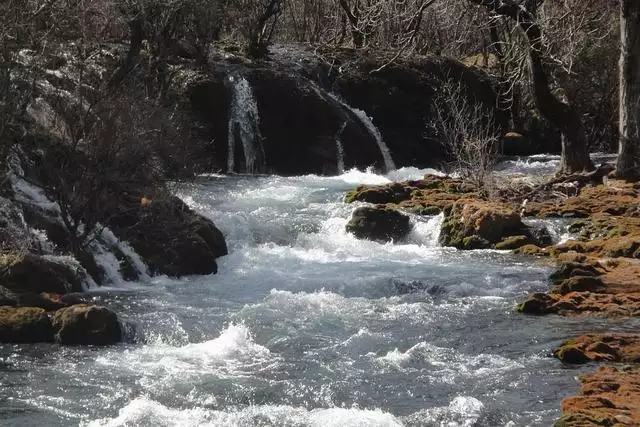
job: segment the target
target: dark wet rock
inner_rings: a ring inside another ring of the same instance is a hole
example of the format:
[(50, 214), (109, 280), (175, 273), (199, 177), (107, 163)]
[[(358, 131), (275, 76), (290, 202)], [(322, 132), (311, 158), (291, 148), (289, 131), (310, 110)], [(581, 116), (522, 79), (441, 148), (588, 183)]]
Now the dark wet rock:
[(76, 261), (69, 257), (42, 256), (29, 253), (13, 253), (0, 257), (0, 269), (3, 275), (2, 280), (2, 285), (7, 288), (18, 293), (29, 292), (39, 293), (44, 292), (59, 294), (65, 294), (71, 292), (83, 292), (83, 284), (87, 278), (86, 273)]
[(53, 342), (54, 338), (54, 331), (51, 320), (44, 309), (31, 307), (11, 307), (5, 306), (0, 308), (0, 343), (24, 343)]
[(371, 207), (365, 206), (357, 209), (353, 212), (352, 217), (346, 226), (347, 232), (354, 234), (357, 238), (385, 242), (402, 240), (408, 235), (411, 229), (409, 217), (395, 210), (381, 207)]
[(518, 306), (517, 311), (527, 314), (541, 315), (551, 312), (550, 308), (554, 302), (554, 298), (545, 293), (535, 293), (530, 296), (522, 303)]
[(554, 351), (554, 356), (560, 360), (565, 363), (574, 364), (582, 364), (586, 363), (590, 361), (589, 357), (579, 348), (575, 346), (569, 345), (570, 346), (565, 346), (555, 352)]
[[(433, 100), (443, 83), (449, 79), (460, 81), (465, 92), (494, 110), (496, 96), (490, 79), (483, 72), (449, 59), (433, 57), (415, 57), (410, 60), (398, 60), (376, 74), (370, 71), (385, 64), (386, 60), (371, 51), (364, 55), (359, 51), (346, 49), (332, 52), (333, 58), (322, 61), (309, 49), (299, 46), (273, 47), (268, 60), (232, 61), (219, 54), (210, 72), (190, 81), (180, 89), (189, 101), (191, 113), (201, 125), (202, 157), (196, 159), (206, 171), (216, 166), (221, 170), (227, 170), (227, 144), (210, 144), (210, 141), (227, 141), (230, 95), (228, 76), (242, 76), (249, 82), (257, 102), (266, 164), (261, 171), (289, 175), (312, 173), (331, 174), (338, 172), (338, 151), (336, 139), (341, 141), (345, 168), (375, 166), (378, 170), (384, 167), (383, 158), (375, 138), (358, 115), (367, 114), (378, 128), (397, 165), (433, 166), (445, 158), (445, 151), (439, 142), (436, 130), (424, 125), (431, 122)], [(243, 166), (237, 167), (244, 157), (243, 150), (239, 146), (236, 157), (236, 171), (243, 172)], [(496, 110), (497, 121), (502, 125), (504, 114)], [(363, 111), (357, 113), (344, 104)]]
[(530, 244), (530, 236), (520, 235), (518, 236), (511, 236), (496, 244), (494, 249), (505, 250), (510, 250), (517, 249), (523, 246)]
[(573, 292), (596, 292), (604, 289), (604, 284), (599, 278), (591, 276), (573, 276), (564, 280), (560, 283), (555, 291), (563, 295)]
[(123, 337), (122, 329), (120, 323), (116, 314), (110, 310), (104, 307), (81, 304), (59, 309), (53, 314), (53, 327), (55, 330), (55, 339), (57, 343), (68, 345), (108, 345), (115, 344), (122, 341)]
[(227, 246), (223, 235), (210, 220), (196, 213), (177, 197), (170, 196), (150, 197), (145, 198), (132, 196), (130, 202), (113, 215), (109, 225), (112, 231), (123, 241), (127, 241), (144, 260), (152, 273), (166, 274), (172, 276), (179, 276), (193, 274), (208, 274), (217, 272), (216, 259), (227, 254)]

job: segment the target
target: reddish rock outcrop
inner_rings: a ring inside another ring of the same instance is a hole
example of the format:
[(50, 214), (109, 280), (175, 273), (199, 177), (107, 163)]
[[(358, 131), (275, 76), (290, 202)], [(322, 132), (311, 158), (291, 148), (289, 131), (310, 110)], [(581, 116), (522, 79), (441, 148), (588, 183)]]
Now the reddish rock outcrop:
[(585, 363), (589, 361), (602, 361), (622, 363), (636, 363), (640, 362), (640, 335), (632, 333), (615, 333), (596, 333), (586, 334), (574, 339), (569, 340), (565, 342), (553, 352), (554, 356), (562, 361), (567, 363), (578, 364)]
[(556, 427), (616, 426), (636, 426), (640, 425), (640, 376), (640, 368), (631, 368), (601, 367), (597, 372), (583, 376), (580, 395), (564, 399), (561, 404), (563, 415), (556, 423)]

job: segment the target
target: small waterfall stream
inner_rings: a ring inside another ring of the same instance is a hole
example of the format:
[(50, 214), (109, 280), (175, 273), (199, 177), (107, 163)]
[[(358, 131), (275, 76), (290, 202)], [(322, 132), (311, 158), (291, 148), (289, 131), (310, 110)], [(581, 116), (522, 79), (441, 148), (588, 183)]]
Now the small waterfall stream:
[(344, 121), (335, 136), (337, 156), (337, 169), (339, 174), (345, 173), (344, 149), (342, 142), (342, 135), (348, 123), (347, 121)]
[(344, 106), (351, 110), (360, 120), (374, 138), (380, 149), (385, 165), (386, 172), (389, 172), (396, 169), (396, 166), (392, 158), (391, 153), (382, 136), (379, 130), (375, 125), (370, 117), (366, 113), (365, 111), (351, 107), (345, 103)]
[(328, 92), (327, 95), (358, 118), (358, 119), (376, 142), (380, 150), (384, 162), (386, 173), (397, 169), (392, 157), (391, 153), (382, 136), (379, 130), (375, 125), (370, 117), (366, 113), (365, 111), (352, 107), (335, 94)]
[(228, 76), (228, 85), (231, 91), (231, 101), (228, 126), (228, 151), (227, 168), (230, 173), (234, 172), (237, 166), (235, 157), (236, 151), (236, 145), (239, 139), (242, 146), (245, 163), (245, 172), (249, 173), (260, 172), (265, 164), (265, 155), (260, 130), (258, 105), (249, 82), (244, 76)]

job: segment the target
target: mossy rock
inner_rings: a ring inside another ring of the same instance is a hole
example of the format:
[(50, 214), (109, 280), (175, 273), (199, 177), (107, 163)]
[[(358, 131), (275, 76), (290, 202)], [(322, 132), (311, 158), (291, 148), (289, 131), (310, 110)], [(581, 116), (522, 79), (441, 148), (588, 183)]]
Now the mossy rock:
[(5, 306), (0, 308), (0, 343), (27, 343), (50, 342), (54, 342), (54, 331), (51, 320), (44, 309), (31, 307), (9, 307)]

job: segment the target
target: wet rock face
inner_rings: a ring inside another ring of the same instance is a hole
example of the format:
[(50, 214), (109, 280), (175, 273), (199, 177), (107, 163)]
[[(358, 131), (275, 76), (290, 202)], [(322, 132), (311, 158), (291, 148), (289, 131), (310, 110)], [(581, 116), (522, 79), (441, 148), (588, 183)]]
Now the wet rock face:
[(53, 316), (52, 324), (55, 331), (55, 338), (56, 342), (66, 345), (110, 345), (122, 341), (123, 332), (119, 321), (115, 313), (104, 307), (87, 305), (76, 305), (69, 307), (60, 309), (55, 312)]
[(127, 206), (123, 206), (118, 213), (113, 216), (109, 225), (113, 232), (122, 240), (126, 240), (144, 260), (152, 273), (179, 276), (193, 274), (209, 274), (217, 272), (216, 259), (227, 254), (227, 247), (224, 237), (211, 221), (195, 213), (177, 197), (165, 196), (155, 199), (150, 197), (145, 203), (141, 203), (139, 198), (133, 197)]
[(0, 249), (4, 249), (29, 246), (30, 237), (29, 232), (24, 223), (20, 211), (15, 205), (15, 204), (6, 198), (0, 197)]
[[(220, 56), (212, 65), (210, 75), (187, 85), (182, 91), (190, 101), (191, 112), (201, 124), (201, 137), (209, 145), (198, 148), (203, 154), (201, 169), (210, 171), (213, 167), (227, 171), (228, 122), (233, 96), (227, 85), (229, 76), (241, 76), (249, 82), (256, 99), (266, 164), (263, 172), (291, 175), (313, 173), (334, 175), (338, 170), (340, 152), (336, 139), (341, 140), (344, 168), (374, 166), (381, 170), (384, 162), (375, 138), (354, 109), (359, 110), (372, 119), (390, 150), (396, 165), (433, 166), (444, 159), (445, 153), (434, 129), (428, 129), (425, 123), (431, 123), (433, 97), (446, 79), (461, 81), (468, 94), (493, 110), (496, 96), (491, 83), (485, 74), (455, 61), (436, 57), (423, 57), (408, 61), (401, 60), (376, 73), (370, 72), (387, 62), (370, 52), (363, 59), (360, 52), (344, 49), (329, 65), (301, 47), (280, 55), (276, 48), (266, 61), (231, 62)], [(241, 148), (234, 157), (242, 162)], [(504, 114), (496, 112), (499, 123)]]
[(357, 238), (377, 241), (381, 242), (396, 241), (404, 239), (409, 233), (411, 229), (409, 217), (395, 210), (382, 207), (361, 207), (354, 211), (351, 219), (346, 226), (347, 232), (354, 234)]

